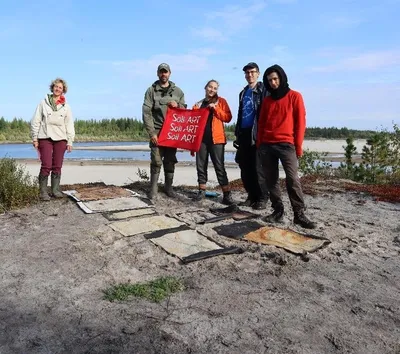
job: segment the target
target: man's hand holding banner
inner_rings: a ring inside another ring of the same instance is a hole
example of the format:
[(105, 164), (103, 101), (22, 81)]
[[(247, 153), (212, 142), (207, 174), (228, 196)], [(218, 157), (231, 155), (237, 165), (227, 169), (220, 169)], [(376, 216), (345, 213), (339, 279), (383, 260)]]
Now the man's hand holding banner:
[(209, 111), (207, 108), (203, 108), (190, 110), (178, 108), (173, 108), (169, 107), (161, 130), (158, 139), (158, 145), (162, 146), (178, 148), (198, 152), (200, 148), (206, 124), (208, 119)]

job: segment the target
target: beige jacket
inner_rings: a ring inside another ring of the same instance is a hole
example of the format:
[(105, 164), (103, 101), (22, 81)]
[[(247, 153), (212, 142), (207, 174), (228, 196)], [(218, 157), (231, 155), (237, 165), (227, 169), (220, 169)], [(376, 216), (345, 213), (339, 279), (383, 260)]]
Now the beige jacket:
[(70, 106), (66, 103), (62, 105), (57, 105), (57, 111), (53, 111), (51, 105), (47, 96), (46, 96), (37, 107), (31, 122), (31, 137), (33, 141), (40, 139), (50, 138), (55, 141), (67, 140), (67, 144), (72, 146), (75, 135), (74, 123)]

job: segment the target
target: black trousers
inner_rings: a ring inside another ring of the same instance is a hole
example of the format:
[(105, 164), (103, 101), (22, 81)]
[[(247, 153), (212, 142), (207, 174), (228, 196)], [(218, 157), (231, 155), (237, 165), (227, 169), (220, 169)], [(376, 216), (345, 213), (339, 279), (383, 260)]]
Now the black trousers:
[(268, 190), (262, 166), (260, 154), (255, 145), (251, 145), (251, 140), (247, 141), (241, 141), (236, 155), (235, 160), (239, 165), (241, 172), (241, 178), (249, 199), (254, 202), (259, 201), (266, 201), (269, 196)]
[(271, 203), (274, 209), (279, 209), (283, 207), (279, 182), (279, 161), (280, 159), (286, 175), (286, 187), (293, 211), (296, 212), (304, 211), (305, 208), (303, 194), (299, 177), (298, 176), (298, 162), (294, 145), (287, 143), (279, 143), (275, 144), (262, 144), (260, 147), (260, 151), (267, 184), (270, 194)]
[(175, 165), (178, 161), (176, 155), (177, 149), (168, 147), (159, 146), (155, 146), (150, 142), (151, 152), (151, 158), (150, 169), (152, 174), (160, 173), (161, 167), (162, 165), (164, 168), (164, 173), (168, 173), (173, 174), (175, 170)]
[(229, 184), (229, 183), (224, 163), (225, 144), (207, 144), (202, 142), (199, 152), (197, 152), (196, 157), (196, 164), (198, 179), (198, 184), (206, 184), (208, 180), (208, 161), (210, 156), (217, 176), (218, 182), (221, 186), (225, 186)]

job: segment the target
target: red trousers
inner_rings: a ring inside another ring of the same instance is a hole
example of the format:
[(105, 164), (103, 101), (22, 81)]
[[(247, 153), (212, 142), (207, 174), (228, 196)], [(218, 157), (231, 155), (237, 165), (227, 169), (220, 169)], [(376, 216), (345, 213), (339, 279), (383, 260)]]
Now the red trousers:
[(63, 162), (64, 156), (67, 146), (67, 140), (55, 141), (48, 139), (39, 139), (39, 148), (41, 163), (40, 175), (49, 176), (50, 173), (61, 175), (61, 170)]

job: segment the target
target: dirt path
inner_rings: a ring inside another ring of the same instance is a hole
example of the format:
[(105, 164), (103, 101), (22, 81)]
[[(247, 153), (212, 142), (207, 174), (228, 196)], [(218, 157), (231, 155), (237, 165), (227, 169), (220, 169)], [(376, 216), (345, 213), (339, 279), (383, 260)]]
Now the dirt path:
[[(355, 194), (326, 192), (314, 197), (307, 196), (307, 214), (320, 223), (316, 234), (330, 239), (333, 243), (303, 259), (278, 248), (232, 240), (218, 236), (211, 228), (217, 224), (198, 227), (222, 244), (242, 246), (244, 253), (217, 257), (184, 265), (141, 236), (123, 237), (106, 225), (110, 222), (99, 214), (86, 215), (70, 200), (55, 201), (0, 216), (1, 263), (0, 314), (0, 353), (295, 353), (400, 353), (400, 205), (373, 201), (368, 197)], [(123, 303), (103, 301), (102, 290), (115, 283), (147, 281), (162, 275), (173, 275), (184, 279), (187, 289), (158, 305), (138, 298)], [(173, 202), (162, 197), (157, 207), (161, 213), (177, 213), (202, 205), (193, 205), (185, 197)], [(292, 226), (290, 210), (286, 216), (286, 226)], [(208, 208), (212, 203), (206, 200), (201, 207)], [(236, 199), (244, 196), (236, 192)]]

